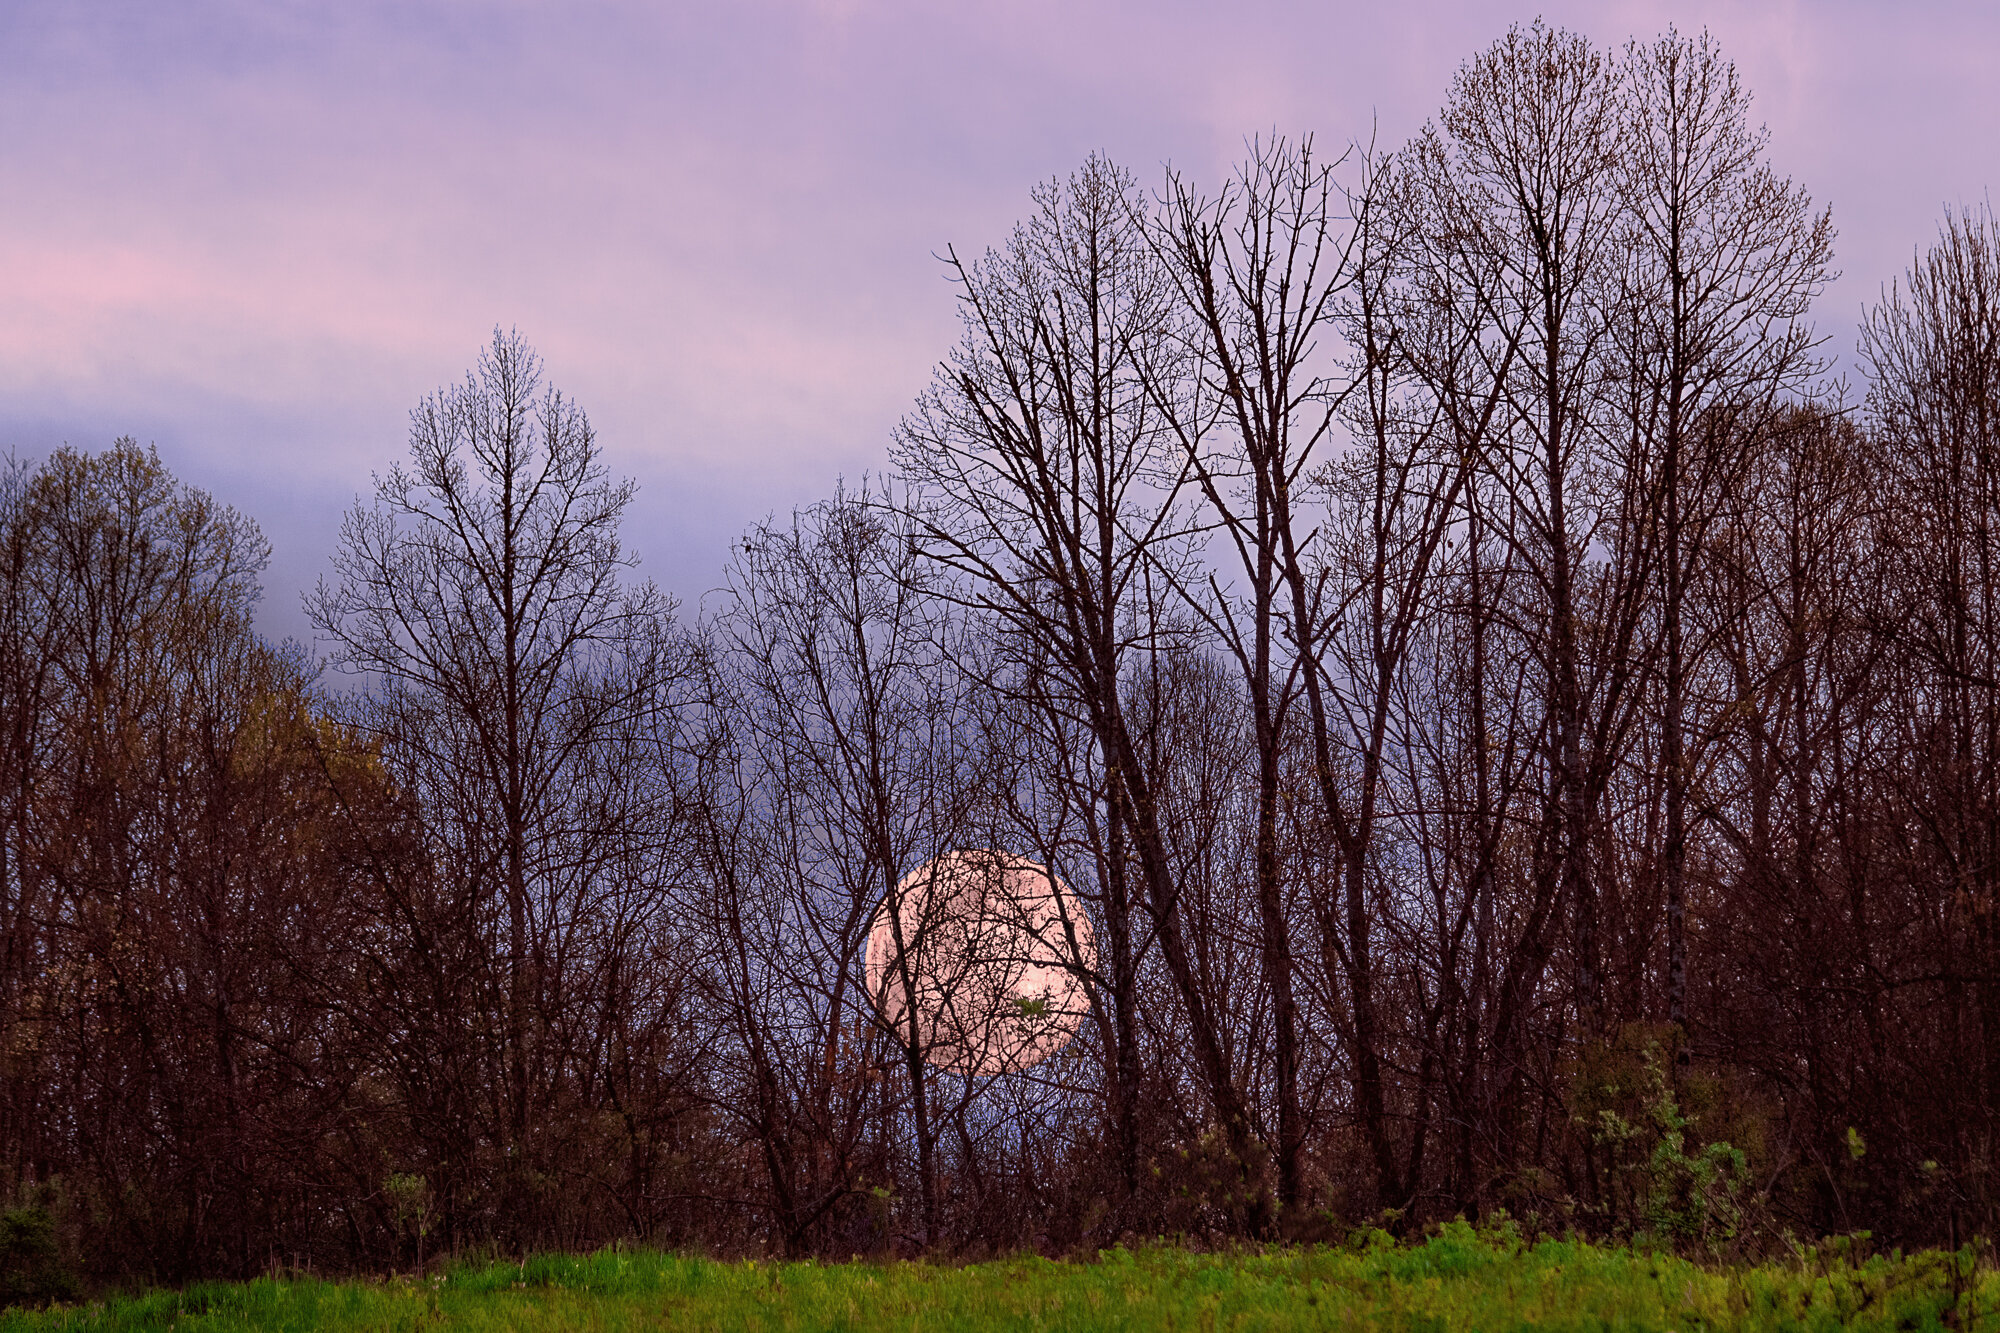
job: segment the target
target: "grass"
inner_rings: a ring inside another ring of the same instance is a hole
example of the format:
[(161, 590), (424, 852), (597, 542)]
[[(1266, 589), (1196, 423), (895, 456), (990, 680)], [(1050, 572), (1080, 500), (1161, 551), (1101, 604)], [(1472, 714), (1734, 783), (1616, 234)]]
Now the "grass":
[(471, 1329), (907, 1330), (1408, 1329), (1779, 1330), (2000, 1328), (2000, 1274), (1974, 1272), (1970, 1252), (1856, 1257), (1840, 1243), (1764, 1267), (1706, 1268), (1676, 1258), (1568, 1240), (1524, 1246), (1507, 1233), (1481, 1235), (1458, 1223), (1420, 1245), (1399, 1248), (1379, 1237), (1356, 1247), (1199, 1255), (1167, 1247), (1109, 1251), (1080, 1264), (1025, 1257), (964, 1266), (724, 1262), (629, 1250), (463, 1266), (433, 1277), (361, 1281), (274, 1277), (238, 1284), (213, 1283), (99, 1303), (0, 1314), (0, 1330)]

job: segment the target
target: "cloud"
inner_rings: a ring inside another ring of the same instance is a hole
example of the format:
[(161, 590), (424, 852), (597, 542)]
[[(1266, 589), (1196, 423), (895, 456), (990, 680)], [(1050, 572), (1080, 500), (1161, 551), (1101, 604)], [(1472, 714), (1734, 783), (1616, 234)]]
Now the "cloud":
[[(955, 311), (934, 254), (1000, 242), (1033, 185), (1102, 148), (1152, 182), (1166, 159), (1212, 180), (1253, 133), (1312, 129), (1328, 147), (1380, 130), (1386, 147), (1416, 129), (1441, 103), (1453, 68), (1503, 31), (1510, 16), (1484, 5), (1106, 3), (1048, 0), (972, 6), (832, 0), (699, 6), (343, 3), (60, 4), (29, 0), (0, 11), (0, 171), (1, 447), (100, 442), (120, 429), (161, 440), (170, 464), (267, 522), (278, 550), (266, 615), (279, 632), (299, 632), (295, 593), (323, 564), (340, 508), (401, 450), (404, 415), (421, 394), (462, 372), (496, 323), (520, 327), (598, 424), (614, 465), (642, 480), (639, 542), (666, 583), (691, 593), (712, 584), (733, 531), (883, 462), (889, 429), (955, 337)], [(1940, 204), (1979, 198), (1994, 177), (2000, 21), (1975, 6), (1561, 4), (1543, 11), (1606, 42), (1708, 24), (1740, 65), (1772, 130), (1774, 160), (1835, 207), (1847, 280), (1828, 295), (1822, 322), (1844, 348), (1860, 305), (1931, 233)]]

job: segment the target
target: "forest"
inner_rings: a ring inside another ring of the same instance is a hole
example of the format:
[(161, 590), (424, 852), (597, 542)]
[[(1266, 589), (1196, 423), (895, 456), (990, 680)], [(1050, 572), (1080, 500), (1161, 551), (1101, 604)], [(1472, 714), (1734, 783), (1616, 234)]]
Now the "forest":
[[(1017, 228), (990, 248), (943, 253), (962, 328), (868, 477), (744, 533), (708, 596), (680, 603), (642, 575), (622, 522), (637, 483), (612, 474), (588, 419), (513, 331), (411, 411), (407, 453), (353, 509), (307, 606), (314, 642), (267, 642), (253, 623), (268, 548), (255, 523), (130, 439), (9, 464), (0, 481), (0, 1185), (103, 1280), (410, 1268), (447, 1253), (588, 1249), (620, 1240), (733, 1256), (1070, 1254), (1136, 1238), (1307, 1240), (1506, 1215), (1526, 1231), (1715, 1248), (1870, 1230), (1880, 1243), (1953, 1246), (2000, 1229), (2000, 227), (1989, 205), (1949, 212), (1864, 313), (1851, 383), (1811, 319), (1834, 267), (1834, 218), (1775, 168), (1748, 91), (1712, 39), (1675, 33), (1614, 49), (1537, 22), (1468, 59), (1422, 133), (1393, 150), (1263, 135), (1220, 183), (1137, 175), (1100, 156), (1032, 190)], [(1089, 1012), (1060, 1055), (991, 1077), (945, 1069), (864, 983), (870, 917), (911, 868), (959, 848), (996, 848), (1053, 869), (1082, 902), (1099, 947), (1077, 970)]]

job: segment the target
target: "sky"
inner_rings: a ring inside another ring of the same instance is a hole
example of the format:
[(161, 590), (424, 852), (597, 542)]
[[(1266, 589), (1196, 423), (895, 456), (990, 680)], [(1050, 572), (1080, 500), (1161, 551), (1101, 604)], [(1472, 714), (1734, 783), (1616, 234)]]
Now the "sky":
[(1664, 30), (1712, 31), (1754, 95), (1775, 166), (1833, 209), (1840, 276), (1816, 307), (1829, 352), (1850, 364), (1860, 313), (1934, 236), (1942, 209), (1983, 202), (2000, 175), (2000, 5), (1689, 0), (1546, 4), (1033, 0), (919, 4), (832, 0), (587, 4), (226, 0), (0, 0), (0, 451), (35, 459), (61, 443), (96, 450), (122, 434), (156, 445), (169, 469), (255, 518), (274, 548), (259, 623), (267, 636), (311, 638), (299, 598), (328, 568), (342, 516), (406, 450), (409, 411), (425, 394), (462, 377), (498, 325), (516, 328), (542, 353), (548, 378), (589, 412), (610, 467), (640, 484), (625, 530), (646, 571), (691, 609), (719, 582), (731, 540), (746, 527), (885, 467), (891, 431), (957, 337), (956, 313), (939, 254), (1001, 244), (1036, 185), (1103, 151), (1154, 185), (1167, 163), (1213, 183), (1259, 132), (1397, 146), (1439, 110), (1455, 69), (1516, 23), (1540, 16), (1610, 47)]

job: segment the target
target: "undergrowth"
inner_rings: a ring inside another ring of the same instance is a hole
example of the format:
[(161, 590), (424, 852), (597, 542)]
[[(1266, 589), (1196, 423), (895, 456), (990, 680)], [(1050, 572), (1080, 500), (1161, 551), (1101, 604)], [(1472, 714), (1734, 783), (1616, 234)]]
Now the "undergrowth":
[(1666, 1254), (1563, 1239), (1527, 1244), (1507, 1225), (1479, 1231), (1461, 1222), (1448, 1225), (1418, 1245), (1399, 1245), (1381, 1232), (1358, 1233), (1347, 1245), (1199, 1254), (1168, 1246), (1111, 1249), (1084, 1263), (1021, 1258), (956, 1267), (923, 1262), (876, 1264), (728, 1262), (625, 1249), (453, 1266), (430, 1276), (334, 1282), (294, 1275), (0, 1314), (0, 1330), (348, 1330), (437, 1327), (491, 1329), (929, 1330), (938, 1328), (1083, 1330), (1224, 1329), (1732, 1329), (1783, 1330), (2000, 1329), (2000, 1275), (1977, 1269), (1972, 1251), (1868, 1255), (1852, 1241), (1795, 1250), (1787, 1261), (1755, 1267), (1708, 1267)]

